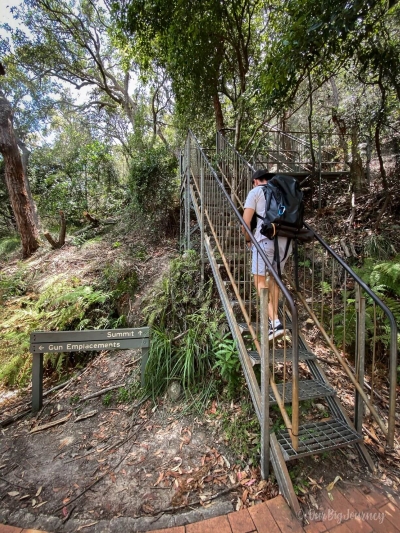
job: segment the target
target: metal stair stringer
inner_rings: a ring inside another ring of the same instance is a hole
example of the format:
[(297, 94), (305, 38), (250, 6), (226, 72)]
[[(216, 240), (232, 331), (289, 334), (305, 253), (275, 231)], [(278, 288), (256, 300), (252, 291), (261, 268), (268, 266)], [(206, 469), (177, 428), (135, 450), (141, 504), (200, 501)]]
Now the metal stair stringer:
[[(204, 235), (204, 246), (214, 277), (221, 300), (233, 338), (236, 339), (239, 354), (244, 374), (253, 402), (258, 420), (261, 424), (261, 397), (260, 390), (247, 349), (244, 343), (238, 323), (234, 314), (232, 306), (218, 267), (208, 235)], [(193, 189), (191, 189), (191, 198), (193, 207), (198, 221), (201, 221), (200, 211)]]

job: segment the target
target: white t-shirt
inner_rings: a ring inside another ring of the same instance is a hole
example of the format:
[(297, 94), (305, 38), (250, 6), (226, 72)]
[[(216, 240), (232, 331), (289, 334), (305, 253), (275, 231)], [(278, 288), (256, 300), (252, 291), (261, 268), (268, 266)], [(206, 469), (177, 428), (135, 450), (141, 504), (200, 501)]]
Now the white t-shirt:
[(244, 206), (245, 209), (248, 208), (254, 209), (255, 211), (262, 218), (257, 218), (257, 225), (254, 236), (257, 241), (267, 238), (259, 232), (261, 228), (265, 212), (265, 197), (262, 184), (254, 188), (251, 189), (246, 199)]

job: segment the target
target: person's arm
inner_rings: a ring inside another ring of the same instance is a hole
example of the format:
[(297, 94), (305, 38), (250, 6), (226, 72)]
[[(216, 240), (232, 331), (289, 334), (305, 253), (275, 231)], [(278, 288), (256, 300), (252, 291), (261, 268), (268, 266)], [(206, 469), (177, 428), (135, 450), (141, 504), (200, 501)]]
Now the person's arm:
[[(243, 217), (244, 221), (250, 229), (251, 225), (251, 221), (255, 210), (251, 208), (245, 208), (244, 210)], [(246, 229), (243, 225), (242, 227), (242, 231), (245, 237), (246, 241), (246, 243), (250, 243), (251, 241), (247, 228)]]

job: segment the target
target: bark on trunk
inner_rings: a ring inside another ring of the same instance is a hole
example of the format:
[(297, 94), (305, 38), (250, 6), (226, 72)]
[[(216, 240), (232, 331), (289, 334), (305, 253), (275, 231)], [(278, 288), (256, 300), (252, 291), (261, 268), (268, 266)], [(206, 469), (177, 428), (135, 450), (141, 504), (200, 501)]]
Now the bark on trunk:
[(213, 97), (213, 102), (215, 115), (216, 123), (216, 130), (219, 131), (223, 129), (224, 129), (224, 121), (222, 109), (218, 93), (215, 93)]
[(352, 160), (350, 166), (350, 175), (353, 189), (356, 194), (365, 190), (366, 189), (364, 169), (363, 168), (362, 161), (358, 147), (358, 124), (353, 124), (351, 132), (351, 136), (352, 146), (351, 144)]
[(45, 238), (48, 240), (51, 245), (53, 249), (58, 249), (65, 245), (66, 229), (66, 222), (65, 215), (63, 211), (60, 211), (60, 226), (59, 237), (58, 242), (54, 240), (50, 233), (44, 233)]
[(37, 250), (40, 244), (38, 230), (35, 224), (31, 204), (26, 190), (24, 170), (20, 153), (18, 147), (12, 121), (12, 110), (10, 104), (2, 94), (0, 94), (0, 151), (3, 156), (5, 164), (5, 178), (13, 211), (15, 216), (19, 233), (21, 237), (22, 249), (24, 258), (28, 257)]
[(345, 120), (339, 116), (338, 112), (339, 104), (339, 96), (334, 77), (330, 80), (332, 91), (332, 107), (331, 112), (332, 120), (337, 129), (339, 136), (339, 141), (343, 154), (343, 160), (347, 163), (349, 159), (348, 154), (348, 146), (346, 134), (347, 133), (347, 129)]
[(30, 185), (28, 178), (28, 165), (30, 153), (25, 143), (19, 139), (17, 141), (18, 145), (21, 150), (22, 154), (22, 162), (24, 173), (25, 184), (29, 200), (31, 204), (34, 221), (37, 228), (41, 227), (40, 226), (39, 216), (38, 214), (37, 207), (32, 195)]

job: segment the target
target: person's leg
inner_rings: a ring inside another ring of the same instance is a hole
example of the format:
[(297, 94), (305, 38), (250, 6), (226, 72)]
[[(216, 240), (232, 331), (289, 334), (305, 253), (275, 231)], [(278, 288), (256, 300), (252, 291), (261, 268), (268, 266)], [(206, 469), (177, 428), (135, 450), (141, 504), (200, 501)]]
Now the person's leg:
[[(266, 287), (266, 278), (265, 274), (266, 268), (265, 262), (260, 258), (258, 252), (253, 249), (252, 267), (252, 271), (254, 278), (254, 282), (258, 295), (260, 295), (262, 289)], [(279, 288), (274, 281), (272, 276), (269, 276), (269, 292), (268, 315), (272, 325), (275, 319), (277, 319), (277, 313), (279, 293)], [(273, 258), (274, 250), (271, 245), (271, 241), (262, 241), (259, 243), (271, 264), (273, 263)]]
[[(285, 332), (281, 323), (278, 317), (278, 312), (279, 294), (280, 290), (278, 285), (275, 281), (272, 273), (269, 277), (269, 283), (268, 287), (269, 291), (268, 314), (270, 321), (270, 329), (269, 338), (271, 339), (283, 335)], [(266, 279), (265, 272), (266, 266), (259, 256), (256, 250), (253, 249), (252, 268), (252, 272), (254, 276), (254, 283), (259, 296), (262, 289), (266, 287)], [(276, 265), (274, 261), (275, 250), (273, 241), (266, 240), (259, 243), (275, 271), (276, 271)], [(286, 239), (280, 239), (279, 245), (280, 251), (280, 256), (284, 258), (281, 262), (281, 270), (283, 271), (287, 258), (287, 255), (285, 258)]]
[(258, 294), (260, 297), (261, 290), (264, 288), (266, 288), (266, 277), (265, 275), (255, 274), (253, 276), (254, 284), (256, 288)]
[(273, 276), (269, 276), (269, 296), (268, 312), (272, 325), (278, 318), (278, 311), (279, 291), (279, 287), (274, 280)]

